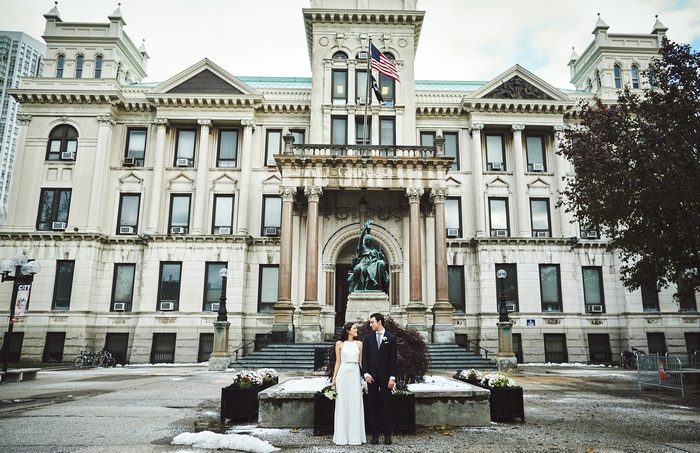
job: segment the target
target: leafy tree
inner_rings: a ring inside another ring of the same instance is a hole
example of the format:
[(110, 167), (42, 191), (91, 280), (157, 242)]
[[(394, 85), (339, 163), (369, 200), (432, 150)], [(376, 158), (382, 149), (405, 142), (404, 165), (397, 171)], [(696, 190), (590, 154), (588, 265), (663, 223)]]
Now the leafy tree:
[[(405, 329), (398, 324), (390, 317), (386, 315), (384, 326), (386, 330), (396, 336), (397, 346), (397, 381), (404, 381), (407, 383), (419, 383), (424, 381), (424, 377), (428, 370), (430, 363), (430, 359), (427, 345), (419, 333), (415, 330), (409, 330)], [(358, 329), (358, 333), (357, 340), (362, 341), (372, 330), (368, 322), (364, 322), (358, 319), (356, 325)], [(335, 343), (329, 347), (330, 353), (330, 359), (326, 367), (326, 373), (328, 378), (332, 378), (336, 361), (335, 354)]]
[(607, 105), (599, 99), (581, 105), (580, 124), (565, 131), (560, 153), (573, 163), (576, 174), (566, 178), (568, 184), (559, 201), (583, 224), (596, 228), (611, 239), (607, 249), (618, 251), (622, 260), (621, 279), (626, 288), (633, 290), (643, 285), (653, 287), (679, 283), (679, 292), (675, 295), (682, 309), (692, 308), (694, 293), (700, 288), (700, 159), (698, 152), (700, 141), (700, 54), (692, 50), (690, 46), (674, 43), (664, 38), (660, 50), (660, 58), (655, 58), (646, 77), (653, 87), (645, 89), (642, 95), (625, 87), (615, 104)]

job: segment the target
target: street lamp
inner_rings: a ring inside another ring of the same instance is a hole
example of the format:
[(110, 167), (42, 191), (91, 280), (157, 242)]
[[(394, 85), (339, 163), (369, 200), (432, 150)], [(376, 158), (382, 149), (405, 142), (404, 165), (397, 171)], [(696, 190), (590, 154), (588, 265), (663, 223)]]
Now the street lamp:
[(227, 278), (228, 272), (227, 268), (223, 268), (219, 270), (219, 274), (222, 279), (222, 287), (219, 306), (218, 311), (217, 321), (227, 321), (226, 296), (226, 292)]
[(506, 305), (506, 300), (504, 288), (504, 283), (507, 276), (507, 272), (503, 269), (499, 269), (497, 272), (497, 277), (500, 282), (500, 294), (498, 308), (499, 318), (499, 322), (508, 322), (509, 320), (508, 313)]
[[(2, 354), (3, 358), (3, 375), (2, 380), (5, 381), (9, 359), (10, 347), (15, 319), (15, 307), (17, 300), (20, 286), (32, 284), (34, 274), (38, 273), (41, 269), (41, 265), (35, 261), (29, 261), (27, 257), (23, 254), (17, 254), (11, 259), (6, 259), (0, 262), (0, 270), (2, 278), (2, 282), (9, 281), (14, 281), (13, 286), (10, 304), (10, 319), (8, 325), (8, 329), (5, 335)], [(14, 269), (14, 276), (9, 275)]]

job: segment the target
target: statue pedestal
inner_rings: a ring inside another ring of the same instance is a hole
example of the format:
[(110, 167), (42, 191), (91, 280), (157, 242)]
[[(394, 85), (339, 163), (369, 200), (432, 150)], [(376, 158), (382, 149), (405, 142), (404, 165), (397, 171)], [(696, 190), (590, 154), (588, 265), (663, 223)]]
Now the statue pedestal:
[(358, 317), (367, 323), (371, 314), (376, 313), (380, 313), (386, 315), (390, 312), (391, 305), (387, 294), (382, 291), (353, 291), (348, 297), (345, 319), (345, 322), (356, 322)]
[(229, 331), (230, 323), (226, 321), (214, 321), (214, 334), (213, 351), (209, 359), (209, 371), (225, 371), (231, 362), (228, 350)]
[(516, 370), (517, 368), (517, 360), (514, 353), (512, 351), (512, 329), (513, 323), (509, 321), (505, 322), (497, 322), (498, 330), (498, 340), (499, 350), (496, 356), (495, 360), (499, 370), (504, 372)]

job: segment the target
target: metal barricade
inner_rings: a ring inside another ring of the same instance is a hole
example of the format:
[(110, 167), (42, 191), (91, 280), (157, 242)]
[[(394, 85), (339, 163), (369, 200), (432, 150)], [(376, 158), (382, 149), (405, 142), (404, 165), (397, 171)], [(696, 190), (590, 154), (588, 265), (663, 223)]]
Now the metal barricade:
[(638, 377), (638, 388), (641, 390), (642, 385), (654, 386), (672, 389), (681, 391), (682, 398), (684, 395), (684, 389), (682, 371), (682, 364), (680, 358), (668, 356), (661, 356), (657, 355), (642, 355), (637, 357)]

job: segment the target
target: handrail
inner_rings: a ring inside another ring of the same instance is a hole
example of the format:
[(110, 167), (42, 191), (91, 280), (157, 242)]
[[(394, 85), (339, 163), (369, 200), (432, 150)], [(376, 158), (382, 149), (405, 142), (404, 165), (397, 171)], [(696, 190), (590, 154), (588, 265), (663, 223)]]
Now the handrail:
[(692, 367), (694, 368), (698, 368), (699, 361), (698, 359), (700, 355), (700, 350), (696, 350), (693, 352), (692, 359)]
[(488, 350), (482, 347), (476, 342), (468, 338), (466, 338), (467, 344), (466, 350), (468, 351), (472, 350), (469, 348), (469, 344), (474, 344), (479, 351), (479, 349), (484, 351), (485, 355), (485, 358), (488, 359), (488, 355), (491, 351)]
[[(236, 353), (235, 354), (235, 361), (239, 360), (238, 359), (238, 355), (239, 351), (243, 350), (243, 354), (240, 356), (243, 357), (245, 356), (245, 350), (251, 343), (254, 344), (259, 339), (254, 339), (247, 342), (246, 342), (241, 346), (232, 352)], [(271, 331), (263, 335), (271, 335), (273, 331)]]

